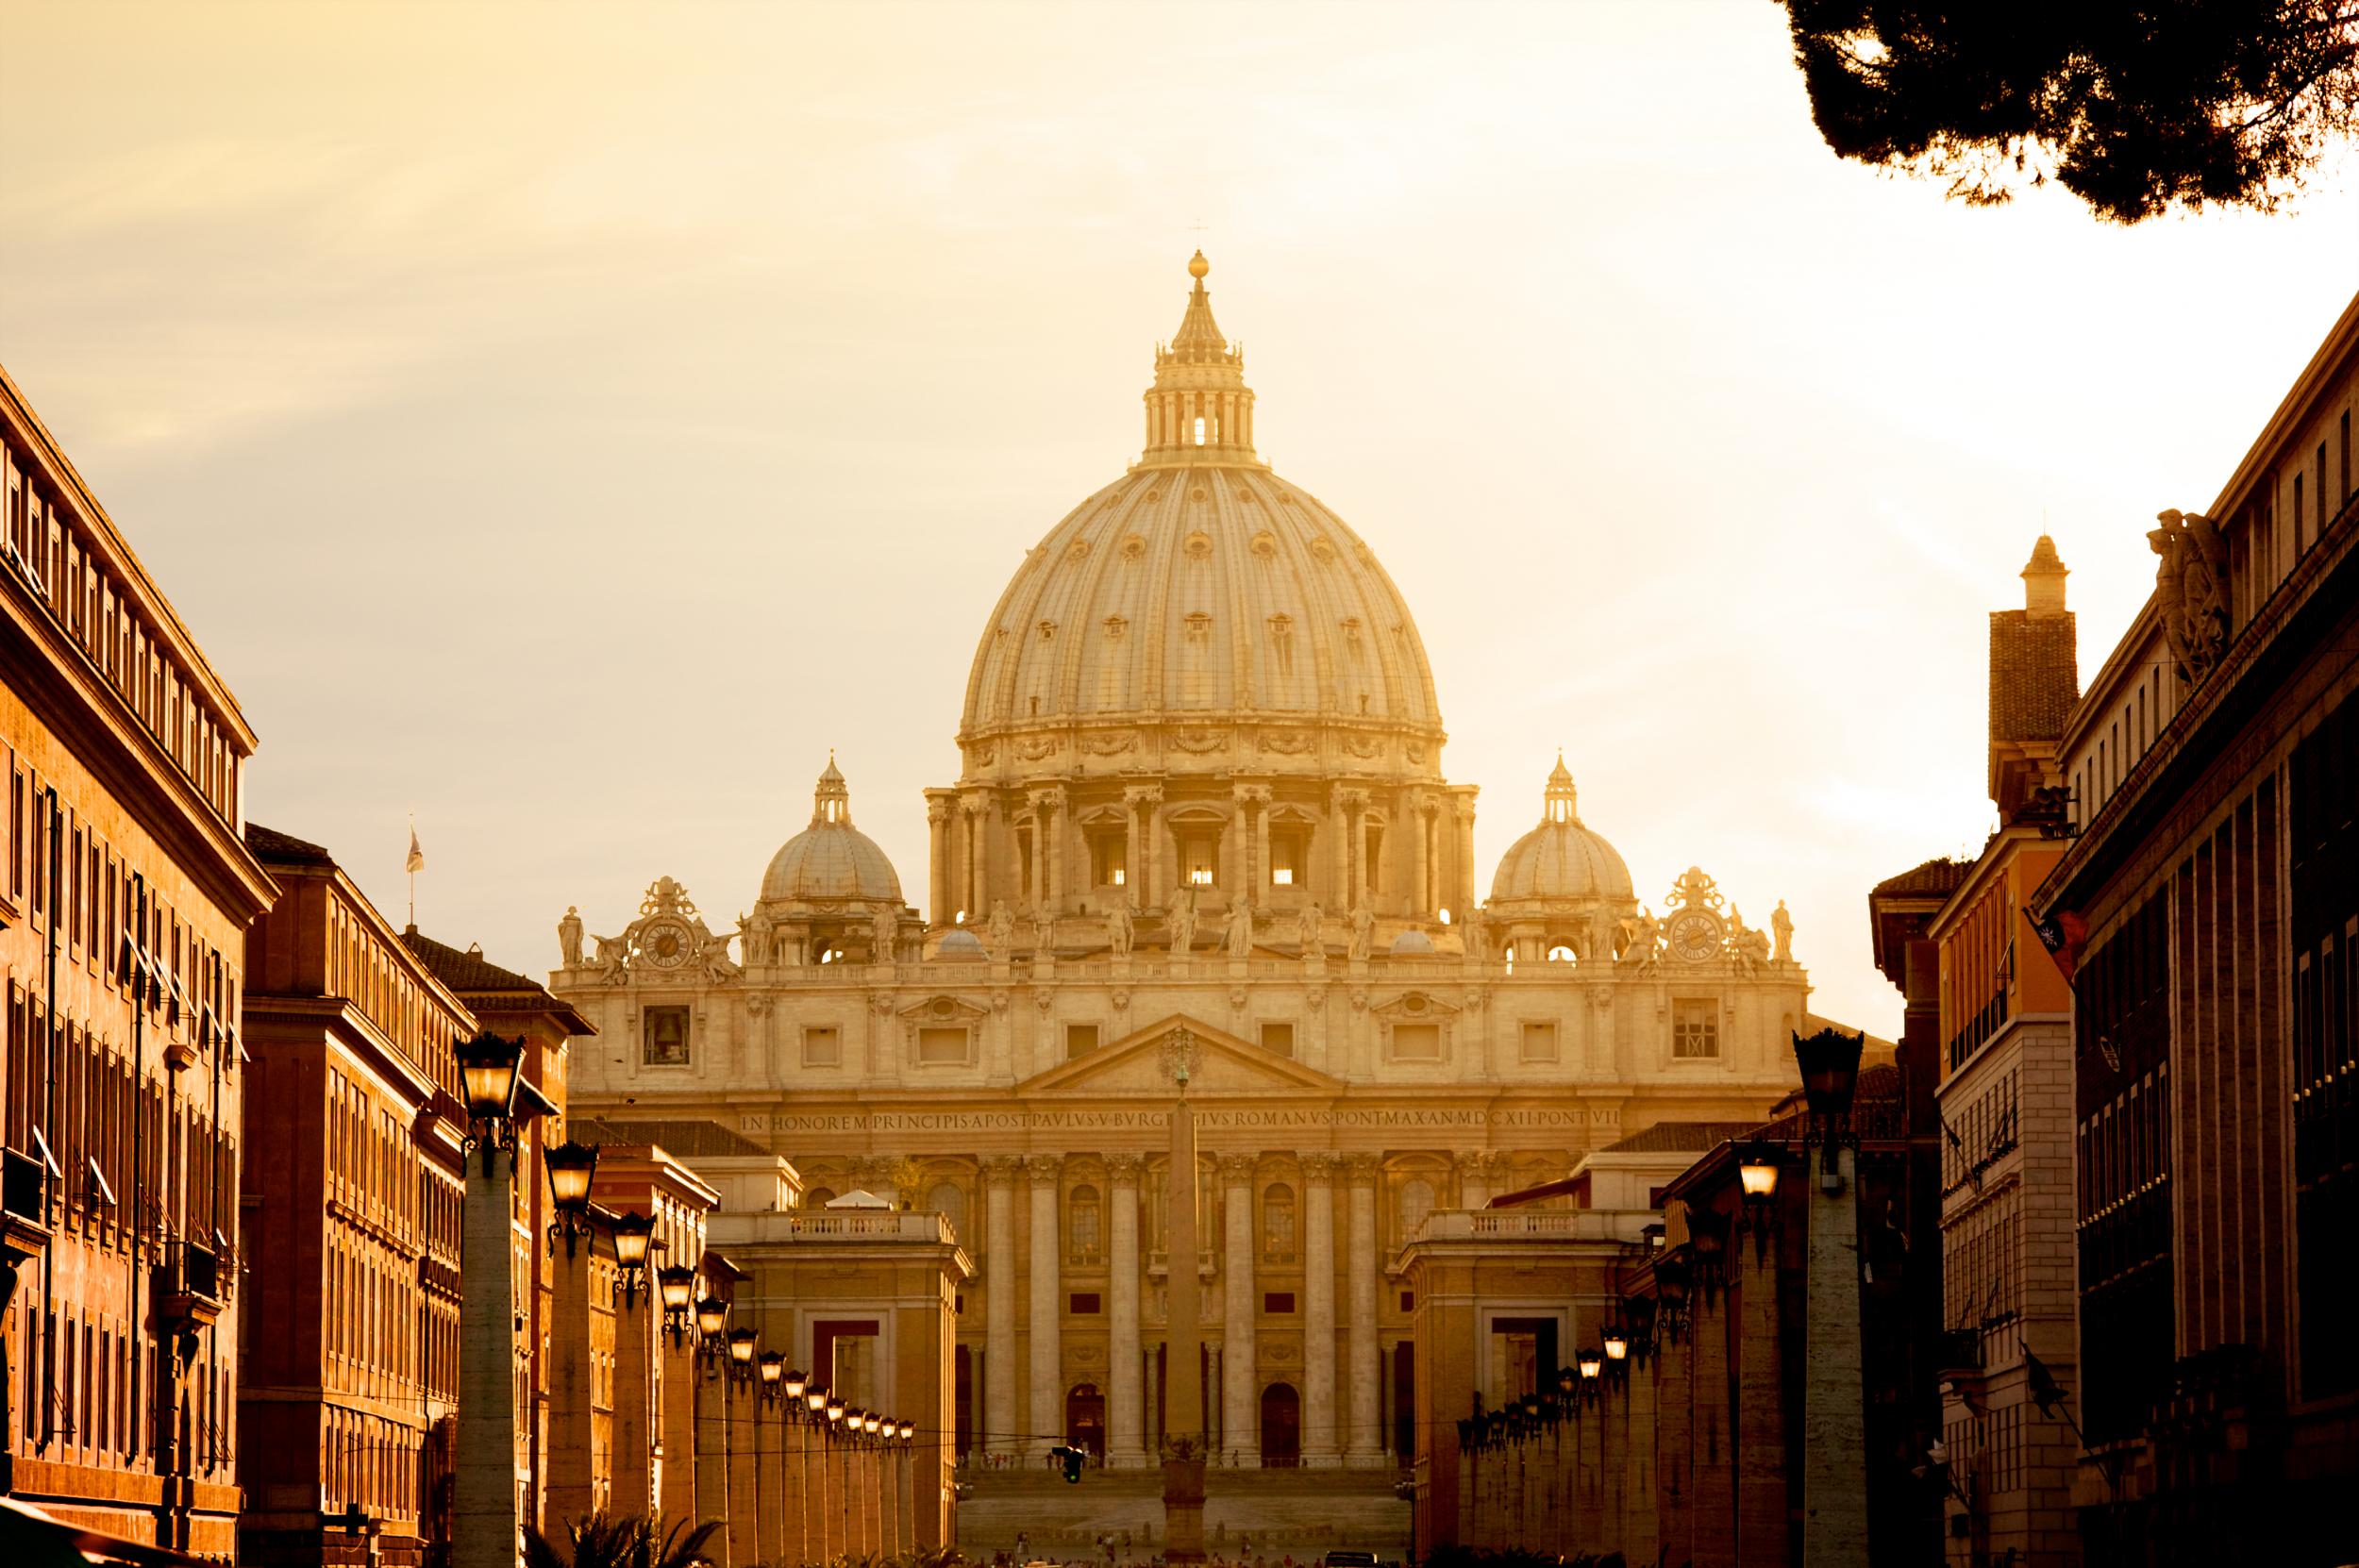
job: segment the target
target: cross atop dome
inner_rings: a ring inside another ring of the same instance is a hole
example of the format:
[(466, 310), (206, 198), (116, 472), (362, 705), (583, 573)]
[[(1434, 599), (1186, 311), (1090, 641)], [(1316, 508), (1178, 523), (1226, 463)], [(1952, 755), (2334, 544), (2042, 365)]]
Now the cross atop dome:
[(1256, 464), (1251, 442), (1254, 395), (1243, 379), (1243, 347), (1228, 342), (1213, 318), (1205, 283), (1211, 265), (1199, 248), (1186, 265), (1194, 281), (1180, 328), (1168, 343), (1157, 345), (1154, 384), (1146, 394), (1146, 463), (1157, 465)]

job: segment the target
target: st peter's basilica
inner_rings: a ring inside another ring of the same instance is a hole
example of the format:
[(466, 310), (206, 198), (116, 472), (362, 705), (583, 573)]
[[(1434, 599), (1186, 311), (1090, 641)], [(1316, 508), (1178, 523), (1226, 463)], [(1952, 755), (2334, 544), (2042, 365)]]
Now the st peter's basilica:
[(1156, 352), (1141, 457), (1046, 532), (984, 620), (964, 693), (957, 782), (924, 793), (931, 846), (922, 911), (856, 818), (848, 778), (828, 759), (807, 825), (771, 857), (749, 917), (717, 931), (669, 876), (628, 903), (613, 889), (566, 923), (554, 992), (597, 1025), (571, 1069), (576, 1112), (659, 1122), (711, 1122), (795, 1163), (808, 1208), (865, 1194), (948, 1216), (979, 1269), (956, 1313), (957, 1444), (985, 1467), (1072, 1437), (1118, 1468), (1146, 1466), (1163, 1433), (1163, 1122), (1180, 1076), (1202, 1129), (1207, 1421), (1225, 1469), (1340, 1468), (1389, 1474), (1409, 1453), (1409, 1301), (1386, 1264), (1427, 1214), (1574, 1175), (1590, 1156), (1655, 1124), (1756, 1122), (1795, 1082), (1788, 1031), (1804, 1026), (1808, 990), (1782, 903), (1757, 929), (1701, 869), (1653, 868), (1644, 886), (1582, 814), (1563, 759), (1536, 787), (1537, 819), (1479, 889), (1472, 833), (1477, 790), (1443, 774), (1444, 726), (1428, 659), (1405, 597), (1360, 534), (1255, 456), (1255, 395), (1213, 315), (1201, 253), (1178, 334)]

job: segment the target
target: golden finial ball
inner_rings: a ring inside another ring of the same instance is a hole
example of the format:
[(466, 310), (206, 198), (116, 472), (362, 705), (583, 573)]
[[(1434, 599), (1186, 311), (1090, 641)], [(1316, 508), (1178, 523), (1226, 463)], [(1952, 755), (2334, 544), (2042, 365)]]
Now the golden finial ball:
[(1201, 280), (1208, 275), (1210, 269), (1208, 261), (1199, 247), (1195, 253), (1188, 264), (1188, 271), (1193, 277)]

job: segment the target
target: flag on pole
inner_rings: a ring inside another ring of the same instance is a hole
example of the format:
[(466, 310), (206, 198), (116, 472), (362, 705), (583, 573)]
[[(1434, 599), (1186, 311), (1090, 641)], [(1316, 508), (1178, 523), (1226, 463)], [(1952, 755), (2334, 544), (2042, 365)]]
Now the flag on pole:
[(412, 875), (425, 868), (426, 861), (413, 824), (410, 830), (410, 842), (405, 863), (405, 872)]

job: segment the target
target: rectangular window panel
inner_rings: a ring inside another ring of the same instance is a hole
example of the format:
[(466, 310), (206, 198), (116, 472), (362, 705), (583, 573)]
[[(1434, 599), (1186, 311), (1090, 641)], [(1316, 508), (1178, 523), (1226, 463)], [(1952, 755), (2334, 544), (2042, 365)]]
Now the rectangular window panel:
[(1521, 1030), (1521, 1058), (1523, 1061), (1532, 1063), (1553, 1063), (1559, 1059), (1558, 1026), (1553, 1021), (1523, 1023)]
[(834, 1067), (842, 1064), (840, 1030), (834, 1026), (807, 1026), (802, 1033), (801, 1061), (804, 1067)]
[(1405, 1024), (1394, 1026), (1391, 1031), (1393, 1059), (1404, 1061), (1439, 1061), (1442, 1058), (1441, 1026), (1434, 1024)]
[(1677, 1000), (1674, 1006), (1673, 1056), (1679, 1059), (1711, 1059), (1719, 1056), (1718, 1026), (1718, 1003), (1713, 999)]
[(647, 1065), (688, 1065), (690, 1061), (690, 1009), (684, 1006), (645, 1008), (643, 1011), (644, 1063)]
[(1068, 1312), (1072, 1315), (1098, 1315), (1102, 1311), (1100, 1293), (1074, 1293), (1069, 1295)]
[(1071, 1024), (1066, 1026), (1065, 1039), (1067, 1059), (1074, 1059), (1096, 1050), (1099, 1043), (1099, 1026), (1094, 1024)]
[(920, 1028), (917, 1033), (918, 1059), (921, 1063), (960, 1064), (966, 1061), (969, 1032), (964, 1026), (934, 1026)]
[(1260, 1026), (1259, 1042), (1263, 1049), (1280, 1056), (1293, 1057), (1295, 1050), (1295, 1027), (1292, 1023), (1264, 1022)]
[(1296, 1293), (1289, 1292), (1264, 1293), (1263, 1309), (1265, 1315), (1293, 1315), (1296, 1311)]

